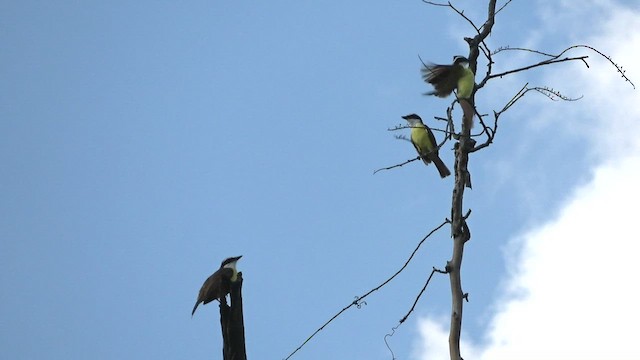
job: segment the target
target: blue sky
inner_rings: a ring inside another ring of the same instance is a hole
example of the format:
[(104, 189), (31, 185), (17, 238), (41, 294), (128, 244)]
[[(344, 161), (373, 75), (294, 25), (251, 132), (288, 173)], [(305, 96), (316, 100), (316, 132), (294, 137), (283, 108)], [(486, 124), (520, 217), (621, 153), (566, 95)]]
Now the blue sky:
[[(113, 2), (0, 2), (0, 195), (0, 319), (0, 357), (14, 359), (208, 358), (221, 355), (217, 305), (203, 306), (192, 319), (189, 314), (203, 280), (228, 256), (243, 254), (245, 321), (249, 358), (282, 359), (335, 312), (397, 270), (423, 235), (449, 215), (452, 179), (440, 180), (435, 170), (416, 163), (372, 176), (373, 170), (415, 157), (413, 147), (386, 130), (402, 122), (400, 116), (416, 111), (434, 127), (433, 116), (441, 116), (450, 101), (421, 96), (428, 89), (419, 77), (419, 58), (441, 63), (468, 51), (462, 37), (474, 35), (472, 29), (450, 12), (415, 1), (289, 2), (193, 2), (188, 5), (165, 1)], [(576, 103), (551, 102), (533, 94), (504, 116), (495, 144), (470, 159), (474, 189), (467, 193), (466, 205), (474, 210), (470, 222), (473, 238), (466, 249), (463, 284), (471, 299), (465, 309), (465, 339), (479, 346), (485, 339), (515, 267), (510, 266), (525, 237), (559, 217), (581, 187), (591, 184), (600, 165), (629, 155), (618, 149), (639, 116), (620, 113), (620, 126), (605, 139), (593, 135), (593, 129), (604, 128), (596, 110), (613, 106), (593, 83), (629, 97), (632, 104), (638, 96), (607, 64), (595, 60), (590, 70), (576, 63), (493, 82), (476, 98), (482, 114), (502, 106), (525, 82), (553, 87), (586, 99)], [(592, 1), (591, 7), (577, 8), (569, 2), (514, 1), (498, 18), (489, 46), (529, 46), (552, 52), (582, 41), (618, 56), (638, 84), (637, 63), (615, 31), (614, 14), (640, 10), (631, 2)], [(324, 330), (296, 356), (301, 359), (390, 359), (382, 338), (407, 311), (433, 265), (443, 268), (451, 250), (446, 229), (432, 238), (398, 279), (367, 299), (367, 306), (349, 311)], [(390, 341), (398, 358), (420, 358), (425, 323), (449, 316), (448, 278), (437, 276), (413, 316)], [(538, 59), (530, 56), (508, 53), (497, 59), (497, 71)], [(486, 5), (470, 0), (456, 3), (480, 23), (485, 15)], [(451, 143), (440, 154), (452, 165)], [(625, 198), (640, 199), (638, 192), (630, 189)], [(571, 73), (583, 81), (566, 80)]]

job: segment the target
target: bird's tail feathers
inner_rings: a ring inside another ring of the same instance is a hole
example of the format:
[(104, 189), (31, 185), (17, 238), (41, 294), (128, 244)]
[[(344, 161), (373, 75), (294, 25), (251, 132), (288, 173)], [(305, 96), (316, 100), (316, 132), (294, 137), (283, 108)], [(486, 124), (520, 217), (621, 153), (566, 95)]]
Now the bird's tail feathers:
[(432, 156), (431, 160), (432, 160), (438, 171), (442, 179), (452, 174), (451, 173), (450, 171), (438, 155), (434, 156)]

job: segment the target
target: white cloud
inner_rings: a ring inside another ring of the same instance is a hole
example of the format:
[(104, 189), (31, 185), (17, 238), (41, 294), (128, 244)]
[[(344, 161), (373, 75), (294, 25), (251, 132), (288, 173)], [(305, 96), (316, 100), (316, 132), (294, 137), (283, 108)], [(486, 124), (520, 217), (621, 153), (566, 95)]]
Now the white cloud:
[[(580, 49), (567, 54), (572, 56), (584, 54), (589, 55), (588, 61), (590, 68), (586, 69), (583, 64), (575, 62), (573, 67), (556, 68), (550, 79), (556, 79), (548, 82), (562, 87), (563, 94), (571, 96), (585, 95), (583, 99), (567, 107), (571, 113), (562, 123), (572, 131), (584, 133), (593, 143), (593, 154), (597, 159), (623, 156), (630, 151), (637, 152), (640, 144), (634, 136), (630, 136), (630, 131), (639, 129), (638, 118), (640, 111), (636, 105), (640, 97), (640, 88), (634, 90), (630, 84), (621, 79), (621, 76), (607, 60), (595, 53)], [(640, 12), (608, 2), (608, 7), (603, 6), (602, 1), (594, 1), (599, 5), (597, 13), (592, 10), (591, 16), (586, 16), (594, 34), (587, 39), (583, 36), (577, 39), (595, 47), (611, 57), (618, 65), (622, 65), (637, 86), (640, 85), (640, 68), (637, 64), (640, 56), (640, 32), (634, 30), (640, 28)], [(556, 122), (556, 116), (542, 117)], [(610, 16), (603, 13), (608, 9)]]
[[(449, 334), (446, 332), (444, 324), (447, 323), (444, 318), (436, 320), (429, 318), (423, 318), (418, 321), (418, 328), (420, 336), (420, 340), (415, 344), (412, 356), (415, 359), (447, 359), (449, 355), (448, 344), (448, 340)], [(478, 350), (469, 341), (461, 340), (461, 351), (464, 356), (473, 359), (477, 358)]]
[[(481, 344), (463, 343), (463, 357), (478, 359), (531, 359), (552, 358), (575, 359), (621, 359), (640, 358), (640, 352), (636, 343), (637, 325), (640, 321), (640, 308), (635, 304), (639, 271), (637, 265), (640, 251), (640, 237), (635, 225), (640, 197), (640, 89), (635, 90), (613, 73), (609, 64), (592, 56), (590, 62), (591, 68), (585, 77), (584, 67), (554, 75), (573, 79), (572, 87), (585, 95), (585, 100), (578, 102), (566, 125), (583, 131), (593, 146), (594, 167), (591, 180), (572, 192), (554, 219), (517, 237), (511, 245), (509, 268), (512, 272), (495, 307), (496, 311)], [(640, 66), (636, 65), (640, 54), (640, 31), (640, 15), (627, 9), (611, 6), (611, 16), (599, 27), (599, 34), (591, 39), (591, 44), (605, 44), (603, 51), (613, 56), (615, 61), (629, 68), (628, 74), (640, 85)], [(414, 359), (448, 359), (448, 322), (427, 318), (419, 321), (420, 340), (414, 351)]]
[(577, 191), (556, 220), (523, 236), (519, 265), (499, 306), (488, 334), (488, 346), (483, 349), (481, 359), (562, 357), (567, 358), (629, 358), (636, 351), (635, 339), (638, 333), (633, 329), (640, 319), (640, 309), (633, 305), (634, 291), (637, 281), (637, 237), (633, 225), (636, 220), (635, 206), (640, 199), (636, 186), (640, 181), (640, 154), (597, 168), (593, 181)]
[[(636, 154), (600, 167), (596, 170), (593, 181), (578, 190), (556, 219), (540, 228), (525, 234), (517, 240), (521, 245), (513, 276), (509, 281), (486, 336), (486, 342), (477, 348), (465, 343), (463, 354), (468, 358), (493, 359), (530, 359), (553, 358), (578, 359), (603, 359), (640, 358), (640, 353), (635, 342), (637, 335), (636, 327), (640, 320), (640, 308), (635, 303), (637, 294), (639, 237), (635, 226), (637, 206), (640, 201), (640, 154)], [(446, 322), (424, 319), (418, 323), (422, 341), (416, 350), (418, 359), (448, 358)]]

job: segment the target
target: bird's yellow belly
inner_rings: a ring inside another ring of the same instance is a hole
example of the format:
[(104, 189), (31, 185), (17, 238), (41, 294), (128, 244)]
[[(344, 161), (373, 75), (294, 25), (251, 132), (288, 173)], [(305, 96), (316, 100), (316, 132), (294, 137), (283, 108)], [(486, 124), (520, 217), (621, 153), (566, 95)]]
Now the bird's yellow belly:
[(419, 147), (422, 151), (426, 152), (430, 152), (434, 150), (427, 132), (424, 128), (412, 128), (411, 133), (411, 137), (414, 144)]

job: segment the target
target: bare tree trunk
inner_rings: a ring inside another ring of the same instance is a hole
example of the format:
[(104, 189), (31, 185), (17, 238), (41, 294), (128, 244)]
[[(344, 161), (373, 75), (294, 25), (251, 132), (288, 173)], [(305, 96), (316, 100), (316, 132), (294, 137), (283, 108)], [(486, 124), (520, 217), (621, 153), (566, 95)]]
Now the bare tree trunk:
[(453, 247), (452, 258), (448, 261), (446, 270), (449, 274), (452, 297), (452, 303), (451, 320), (449, 342), (450, 356), (451, 360), (458, 360), (462, 359), (459, 347), (462, 322), (463, 306), (463, 301), (464, 295), (462, 290), (461, 277), (461, 268), (465, 242), (470, 239), (470, 235), (468, 227), (466, 224), (466, 218), (462, 213), (464, 189), (469, 177), (467, 168), (468, 158), (468, 151), (471, 146), (472, 141), (470, 137), (470, 126), (471, 122), (463, 121), (462, 135), (456, 149), (455, 176), (455, 183), (453, 192), (452, 207), (452, 227)]
[[(462, 290), (461, 277), (461, 269), (465, 243), (472, 237), (465, 220), (471, 212), (463, 215), (463, 198), (466, 185), (471, 186), (470, 174), (468, 170), (469, 153), (475, 145), (475, 141), (471, 137), (471, 131), (475, 109), (474, 102), (475, 90), (470, 99), (461, 99), (460, 104), (463, 110), (462, 132), (456, 147), (455, 158), (455, 181), (452, 199), (452, 229), (453, 245), (452, 258), (447, 264), (447, 270), (449, 274), (452, 298), (451, 322), (449, 340), (450, 360), (462, 360), (460, 348), (460, 338), (462, 325), (463, 303), (467, 296)], [(469, 58), (472, 72), (477, 73), (477, 59), (479, 55), (479, 45), (491, 32), (495, 18), (496, 0), (490, 0), (488, 6), (488, 16), (479, 33), (473, 38), (465, 38), (469, 45), (470, 51)]]
[(231, 306), (229, 307), (226, 302), (226, 298), (222, 298), (220, 305), (220, 320), (222, 329), (223, 343), (223, 360), (246, 360), (246, 353), (244, 331), (242, 296), (241, 292), (243, 279), (242, 278), (242, 273), (238, 273), (238, 277), (237, 281), (231, 283), (230, 300), (231, 298)]

